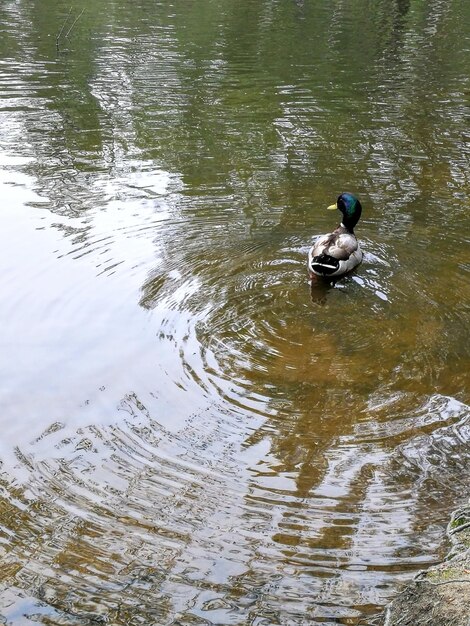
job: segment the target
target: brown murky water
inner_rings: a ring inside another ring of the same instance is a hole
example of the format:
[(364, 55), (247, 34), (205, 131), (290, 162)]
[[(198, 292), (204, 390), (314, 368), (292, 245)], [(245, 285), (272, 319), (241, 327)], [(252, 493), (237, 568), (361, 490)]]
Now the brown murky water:
[[(335, 1), (203, 0), (199, 2), (4, 0), (0, 4), (0, 342), (0, 623), (11, 625), (237, 625), (366, 624), (416, 571), (436, 561), (444, 552), (442, 533), (449, 511), (469, 493), (469, 183), (470, 5), (464, 0)], [(332, 286), (308, 287), (305, 256), (314, 235), (334, 228), (336, 216), (323, 210), (346, 188), (360, 196), (365, 211), (357, 229), (366, 257), (356, 273)]]

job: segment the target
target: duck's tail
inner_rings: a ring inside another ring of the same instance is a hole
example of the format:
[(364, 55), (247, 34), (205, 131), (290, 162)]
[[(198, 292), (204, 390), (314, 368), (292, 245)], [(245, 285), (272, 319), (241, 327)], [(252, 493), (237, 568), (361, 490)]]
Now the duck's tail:
[(339, 269), (339, 260), (327, 254), (323, 253), (319, 255), (312, 258), (311, 263), (311, 267), (312, 271), (320, 275), (327, 276), (331, 275)]

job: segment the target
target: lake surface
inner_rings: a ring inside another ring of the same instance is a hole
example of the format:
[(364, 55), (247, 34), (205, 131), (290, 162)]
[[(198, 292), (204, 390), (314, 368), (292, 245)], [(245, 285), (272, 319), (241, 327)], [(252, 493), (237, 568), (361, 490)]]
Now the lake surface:
[[(110, 624), (114, 626), (367, 624), (416, 572), (438, 561), (447, 550), (443, 535), (449, 512), (469, 494), (469, 403), (470, 5), (466, 0), (333, 0), (259, 0), (115, 1), (1, 0), (0, 11), (0, 623), (13, 626)], [(366, 257), (354, 274), (332, 285), (308, 285), (306, 255), (314, 235), (334, 229), (339, 216), (324, 210), (345, 189), (359, 195), (364, 214), (356, 230)]]

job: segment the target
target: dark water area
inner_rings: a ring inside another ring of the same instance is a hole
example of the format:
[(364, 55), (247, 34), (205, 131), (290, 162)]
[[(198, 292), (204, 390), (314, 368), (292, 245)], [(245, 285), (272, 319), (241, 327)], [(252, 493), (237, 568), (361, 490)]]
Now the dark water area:
[[(469, 495), (469, 403), (470, 5), (466, 0), (333, 1), (303, 0), (100, 1), (0, 0), (0, 623), (10, 626), (110, 624), (114, 626), (373, 624), (378, 613), (411, 577), (446, 554), (443, 532), (450, 511)], [(356, 230), (365, 258), (354, 274), (330, 286), (309, 285), (305, 259), (314, 235), (332, 230), (338, 217), (325, 209), (343, 189), (359, 195), (364, 213)]]

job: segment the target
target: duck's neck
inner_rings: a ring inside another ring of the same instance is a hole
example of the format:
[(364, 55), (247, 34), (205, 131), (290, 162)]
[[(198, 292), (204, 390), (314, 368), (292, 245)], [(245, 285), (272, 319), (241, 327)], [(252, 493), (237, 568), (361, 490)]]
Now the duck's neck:
[(338, 227), (338, 229), (341, 229), (349, 233), (354, 234), (354, 232), (353, 227), (346, 225), (345, 225), (342, 221)]

